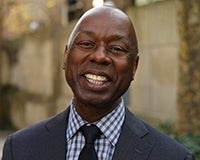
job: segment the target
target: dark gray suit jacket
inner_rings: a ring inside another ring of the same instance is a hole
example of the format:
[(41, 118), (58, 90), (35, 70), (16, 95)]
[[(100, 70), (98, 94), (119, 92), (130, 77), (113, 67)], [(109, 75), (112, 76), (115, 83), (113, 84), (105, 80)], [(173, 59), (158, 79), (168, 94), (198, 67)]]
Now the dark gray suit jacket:
[[(65, 160), (66, 154), (66, 147), (65, 138), (66, 126), (68, 118), (69, 108), (67, 110), (59, 114), (40, 123), (19, 131), (9, 136), (5, 143), (3, 153), (3, 160)], [(121, 134), (114, 153), (113, 160), (194, 160), (193, 156), (181, 145), (177, 143), (171, 139), (137, 118), (126, 108), (126, 115)]]

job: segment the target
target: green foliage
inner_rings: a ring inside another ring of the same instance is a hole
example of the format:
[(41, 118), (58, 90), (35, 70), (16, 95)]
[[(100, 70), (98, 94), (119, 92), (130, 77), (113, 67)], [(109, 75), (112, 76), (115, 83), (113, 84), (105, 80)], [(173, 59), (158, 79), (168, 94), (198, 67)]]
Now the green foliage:
[(186, 135), (178, 135), (175, 131), (175, 127), (173, 123), (169, 122), (164, 122), (166, 123), (160, 123), (158, 126), (158, 128), (164, 132), (172, 138), (177, 140), (178, 142), (182, 144), (195, 155), (196, 160), (200, 160), (200, 135), (184, 134)]
[(15, 93), (17, 90), (17, 88), (12, 87), (9, 85), (4, 85), (0, 87), (0, 129), (8, 129), (12, 128), (12, 124), (9, 117), (10, 115), (9, 116), (10, 108), (10, 104), (12, 100), (12, 96), (11, 96), (12, 94), (10, 93)]
[(22, 104), (24, 104), (27, 97), (27, 93), (21, 90), (17, 87), (9, 84), (5, 84), (5, 85), (0, 86), (0, 112), (1, 110), (0, 117), (0, 129), (13, 129), (13, 126), (10, 117), (11, 106), (13, 105), (22, 106)]
[(13, 120), (12, 117), (16, 109), (22, 111), (22, 115), (21, 115), (22, 117), (25, 109), (25, 106), (27, 102), (33, 101), (36, 103), (45, 103), (50, 105), (48, 106), (52, 106), (52, 99), (51, 97), (47, 97), (43, 95), (31, 93), (19, 87), (9, 84), (0, 85), (0, 130), (6, 130), (15, 129), (14, 123), (11, 121)]
[(176, 140), (178, 141), (185, 146), (195, 155), (196, 159), (196, 160), (200, 160), (200, 136), (198, 135), (199, 136), (195, 135), (183, 135), (181, 136), (176, 136)]

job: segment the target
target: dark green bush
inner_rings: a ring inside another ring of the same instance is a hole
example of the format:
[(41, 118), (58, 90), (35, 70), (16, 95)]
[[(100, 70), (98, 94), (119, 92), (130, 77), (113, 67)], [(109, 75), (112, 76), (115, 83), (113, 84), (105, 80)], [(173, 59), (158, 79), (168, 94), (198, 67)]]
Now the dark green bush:
[(23, 106), (24, 103), (28, 96), (28, 93), (22, 90), (16, 86), (10, 84), (6, 84), (1, 86), (0, 87), (0, 129), (3, 130), (10, 130), (14, 129), (14, 127), (11, 120), (11, 113), (10, 115), (12, 105), (19, 106)]
[(12, 128), (12, 124), (10, 118), (10, 109), (11, 103), (13, 100), (13, 96), (18, 90), (19, 89), (13, 86), (9, 85), (5, 84), (7, 85), (0, 86), (0, 129), (10, 129)]

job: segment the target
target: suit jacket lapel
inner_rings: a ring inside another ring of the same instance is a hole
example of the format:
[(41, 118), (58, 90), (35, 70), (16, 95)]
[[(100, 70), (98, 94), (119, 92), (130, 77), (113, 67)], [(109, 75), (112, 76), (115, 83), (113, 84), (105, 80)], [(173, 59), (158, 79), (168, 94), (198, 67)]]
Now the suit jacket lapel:
[(65, 132), (66, 134), (66, 128), (69, 110), (68, 108), (66, 111), (54, 117), (48, 122), (47, 121), (46, 128), (48, 133), (46, 139), (48, 142), (48, 146), (45, 146), (48, 148), (49, 152), (46, 152), (44, 156), (46, 158), (50, 160), (66, 159), (66, 137)]
[[(143, 137), (147, 135), (148, 131), (142, 122), (135, 117), (130, 111), (126, 110), (126, 115), (124, 125), (123, 123), (122, 131), (117, 144), (115, 150), (113, 157), (113, 160), (145, 160), (148, 156), (152, 149), (152, 145), (147, 141), (143, 140)], [(47, 132), (46, 137), (43, 141), (48, 141), (48, 145), (46, 150), (50, 152), (43, 152), (44, 154), (43, 155), (44, 159), (52, 160), (59, 159), (65, 159), (66, 153), (66, 129), (69, 111), (69, 109), (67, 109), (67, 110), (49, 120), (46, 125), (46, 128)]]
[(148, 156), (152, 149), (152, 145), (148, 141), (141, 139), (148, 134), (148, 131), (142, 122), (135, 117), (130, 111), (126, 110), (126, 114), (125, 121), (122, 128), (122, 131), (117, 144), (115, 150), (113, 157), (113, 160), (122, 160), (120, 159), (127, 160), (145, 160)]

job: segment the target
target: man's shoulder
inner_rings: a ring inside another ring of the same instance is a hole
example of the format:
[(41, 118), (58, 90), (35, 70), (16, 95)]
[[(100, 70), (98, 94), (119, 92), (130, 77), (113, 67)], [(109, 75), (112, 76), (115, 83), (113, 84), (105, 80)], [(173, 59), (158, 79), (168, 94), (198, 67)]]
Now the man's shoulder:
[[(3, 153), (4, 157), (9, 157), (13, 155), (11, 154), (15, 155), (16, 159), (58, 159), (56, 158), (51, 158), (56, 156), (60, 157), (63, 157), (65, 150), (65, 132), (67, 120), (67, 116), (68, 110), (66, 110), (66, 111), (35, 124), (27, 127), (15, 132), (8, 136), (4, 145)], [(59, 153), (58, 155), (55, 153)], [(51, 151), (51, 153), (48, 152)], [(42, 153), (44, 154), (39, 154)]]
[(151, 141), (152, 145), (153, 143), (154, 148), (152, 152), (156, 155), (159, 153), (159, 155), (166, 156), (176, 159), (181, 159), (194, 160), (194, 158), (193, 156), (187, 148), (168, 135), (153, 127), (145, 122), (144, 123), (147, 128), (148, 128), (149, 132), (149, 133), (144, 139), (146, 138), (147, 141)]
[(20, 139), (20, 138), (24, 140), (27, 138), (28, 139), (39, 137), (45, 136), (45, 134), (47, 134), (52, 127), (57, 127), (55, 126), (64, 125), (62, 124), (66, 123), (66, 118), (68, 111), (67, 109), (66, 111), (65, 111), (53, 116), (39, 122), (26, 127), (19, 130), (11, 134), (10, 137), (18, 139)]
[[(131, 112), (129, 111), (127, 111), (127, 117), (128, 115), (127, 121), (129, 122), (126, 122), (129, 128), (132, 129), (132, 133), (137, 135), (140, 141), (150, 144), (152, 146), (152, 150), (151, 155), (155, 156), (159, 156), (157, 157), (164, 155), (168, 157), (174, 157), (175, 160), (176, 159), (180, 159), (180, 157), (184, 157), (183, 158), (188, 154), (188, 156), (192, 156), (189, 152), (183, 145), (179, 143), (174, 139), (167, 135), (151, 125), (137, 117)], [(175, 158), (176, 156), (179, 158)], [(191, 158), (187, 159), (189, 160)]]

